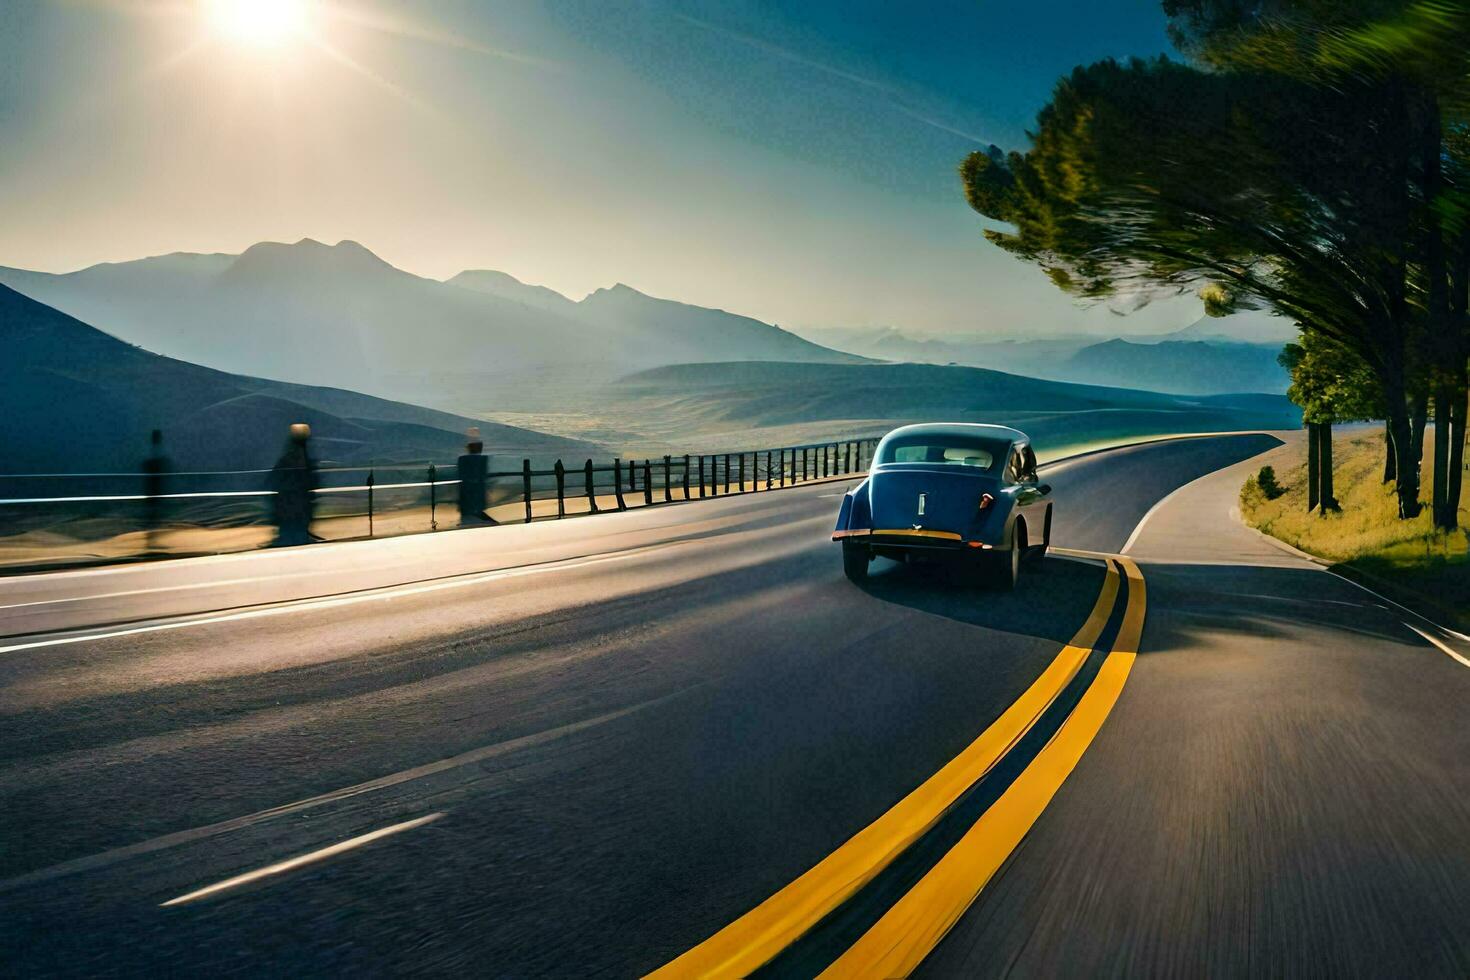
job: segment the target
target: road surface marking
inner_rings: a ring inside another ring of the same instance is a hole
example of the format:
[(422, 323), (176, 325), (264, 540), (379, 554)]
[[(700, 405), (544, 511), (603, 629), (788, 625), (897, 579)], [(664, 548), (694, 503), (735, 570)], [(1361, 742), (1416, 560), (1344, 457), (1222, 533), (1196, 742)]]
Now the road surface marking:
[(55, 606), (72, 603), (87, 602), (99, 602), (141, 595), (153, 595), (210, 588), (223, 588), (255, 584), (262, 582), (276, 582), (286, 579), (311, 577), (320, 573), (313, 569), (293, 572), (281, 572), (265, 575), (204, 582), (190, 582), (174, 585), (166, 585), (104, 593), (32, 600), (24, 602), (0, 605), (0, 613), (38, 606)]
[(279, 817), (317, 807), (525, 749), (613, 721), (672, 700), (702, 686), (696, 684), (663, 696), (590, 718), (481, 747), (453, 756), (304, 799), (276, 806), (239, 817), (176, 832), (27, 872), (12, 878), (0, 880), (0, 894), (58, 877), (95, 870), (134, 857), (239, 830)]
[(998, 719), (958, 755), (896, 805), (794, 881), (709, 938), (649, 975), (655, 977), (744, 977), (772, 959), (867, 883), (938, 822), (946, 810), (1004, 757), (1059, 696), (1086, 661), (1110, 617), (1119, 591), (1119, 574), (1110, 563), (1100, 594), (1087, 620), (1037, 680)]
[(1405, 626), (1460, 663), (1465, 666), (1470, 667), (1470, 660), (1456, 652), (1441, 640), (1429, 633), (1405, 621)]
[(444, 812), (436, 812), (423, 817), (390, 826), (302, 855), (233, 877), (161, 903), (161, 907), (170, 907), (189, 903), (234, 888), (330, 858), (388, 836), (408, 831), (435, 821), (444, 816)]
[(1063, 725), (1022, 774), (918, 884), (888, 910), (879, 921), (820, 975), (829, 978), (874, 977), (907, 977), (951, 929), (1022, 840), (1089, 747), (1116, 702), (1135, 659), (1144, 617), (1146, 599), (1143, 579), (1134, 561), (1122, 559), (1129, 581), (1128, 603), (1116, 642), (1094, 680)]
[[(1219, 473), (1222, 467), (1182, 484), (1155, 502), (1139, 521), (1120, 550), (1120, 554), (1128, 554), (1153, 516), (1176, 496), (1200, 482)], [(1272, 449), (1240, 462), (1248, 462), (1275, 451), (1276, 447)]]
[(0, 654), (214, 624), (283, 615), (301, 611), (325, 609), (473, 586), (498, 580), (581, 568), (592, 565), (639, 558), (657, 550), (696, 543), (691, 541), (674, 541), (616, 554), (502, 569), (410, 585), (388, 586), (355, 593), (313, 599), (287, 600), (277, 605), (182, 620), (149, 624), (107, 631), (57, 637), (0, 647)]

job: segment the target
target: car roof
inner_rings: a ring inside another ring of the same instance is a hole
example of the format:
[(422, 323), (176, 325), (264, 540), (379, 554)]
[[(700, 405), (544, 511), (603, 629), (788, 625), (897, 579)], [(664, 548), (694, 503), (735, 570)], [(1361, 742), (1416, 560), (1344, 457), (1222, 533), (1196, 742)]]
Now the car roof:
[(885, 441), (890, 438), (918, 435), (953, 436), (978, 436), (1006, 440), (1013, 443), (1029, 443), (1029, 437), (1021, 431), (1007, 426), (973, 423), (920, 423), (903, 426), (892, 430), (883, 437)]

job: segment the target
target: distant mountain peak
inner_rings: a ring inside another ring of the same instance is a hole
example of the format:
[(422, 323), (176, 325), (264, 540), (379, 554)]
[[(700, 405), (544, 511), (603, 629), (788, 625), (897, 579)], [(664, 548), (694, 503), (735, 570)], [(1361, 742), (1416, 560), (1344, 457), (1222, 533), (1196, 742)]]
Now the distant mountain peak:
[(248, 268), (258, 265), (272, 265), (278, 262), (294, 265), (304, 262), (329, 263), (340, 268), (350, 268), (378, 270), (389, 269), (398, 270), (369, 249), (356, 241), (344, 239), (332, 246), (310, 237), (305, 237), (293, 243), (267, 241), (257, 242), (241, 252), (233, 265)]
[(474, 281), (503, 283), (508, 285), (523, 286), (530, 285), (510, 274), (499, 270), (481, 269), (472, 269), (462, 271), (445, 281), (452, 284), (461, 284)]
[(588, 294), (581, 302), (586, 303), (593, 300), (612, 298), (627, 298), (640, 297), (648, 299), (657, 299), (621, 282), (617, 282), (611, 286), (599, 288)]
[(527, 283), (504, 271), (482, 269), (464, 270), (444, 282), (449, 285), (495, 296), (559, 313), (569, 312), (576, 305), (568, 297), (547, 287)]

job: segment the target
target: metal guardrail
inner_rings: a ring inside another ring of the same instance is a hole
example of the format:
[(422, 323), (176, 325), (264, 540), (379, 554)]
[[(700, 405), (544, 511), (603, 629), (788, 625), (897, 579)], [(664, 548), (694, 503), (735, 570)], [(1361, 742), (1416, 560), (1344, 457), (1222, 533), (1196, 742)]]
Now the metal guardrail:
[[(641, 506), (770, 490), (834, 476), (862, 472), (878, 440), (864, 438), (738, 452), (673, 455), (638, 460), (618, 458), (603, 466), (588, 458), (581, 466), (568, 467), (559, 459), (549, 468), (535, 468), (527, 457), (519, 469), (487, 471), (487, 509), (520, 501), (525, 523), (552, 516), (535, 514), (536, 501), (556, 500), (555, 518), (567, 518), (569, 501), (586, 501), (579, 514), (628, 509), (630, 497)], [(457, 465), (429, 463), (363, 467), (322, 467), (316, 475), (367, 474), (363, 482), (315, 487), (316, 497), (364, 494), (365, 511), (331, 516), (367, 518), (369, 538), (375, 535), (375, 517), (404, 506), (383, 508), (380, 493), (427, 490), (430, 530), (439, 530), (440, 488), (461, 485)], [(108, 504), (129, 504), (162, 501), (226, 501), (270, 498), (278, 491), (258, 487), (141, 493), (131, 492), (9, 496), (0, 499), (0, 508)], [(138, 481), (151, 478), (178, 485), (179, 481), (210, 483), (223, 478), (252, 476), (268, 479), (272, 470), (234, 470), (230, 471), (169, 471), (162, 473), (0, 474), (0, 488), (10, 481)], [(380, 473), (408, 476), (421, 471), (428, 479), (379, 482)], [(423, 506), (422, 494), (406, 506)], [(439, 472), (455, 473), (452, 479), (438, 479)]]

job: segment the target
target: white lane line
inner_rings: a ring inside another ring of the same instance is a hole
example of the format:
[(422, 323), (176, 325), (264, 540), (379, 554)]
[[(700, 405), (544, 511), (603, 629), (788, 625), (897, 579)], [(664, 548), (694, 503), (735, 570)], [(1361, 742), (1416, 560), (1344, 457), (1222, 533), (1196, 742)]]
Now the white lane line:
[(285, 604), (187, 620), (142, 625), (123, 629), (52, 638), (0, 647), (1, 654), (206, 625), (283, 615), (305, 610), (324, 609), (472, 586), (498, 580), (579, 568), (597, 564), (634, 559), (658, 550), (691, 543), (675, 542), (621, 554), (602, 556), (568, 562), (497, 570), (468, 577), (409, 586), (388, 587), (384, 589), (320, 599), (291, 601)]
[(703, 685), (696, 684), (663, 696), (590, 718), (481, 747), (453, 756), (304, 799), (207, 825), (191, 828), (91, 855), (76, 858), (0, 881), (0, 894), (57, 878), (96, 870), (135, 857), (247, 828), (269, 820), (395, 786), (457, 768), (504, 756), (602, 725), (673, 700), (699, 688)]
[(1405, 622), (1406, 627), (1422, 637), (1440, 650), (1466, 667), (1470, 667), (1470, 659), (1456, 652), (1440, 639), (1412, 624)]
[(40, 606), (53, 606), (71, 603), (104, 601), (147, 594), (152, 595), (208, 588), (224, 588), (270, 581), (274, 582), (289, 579), (309, 577), (320, 573), (310, 570), (295, 572), (281, 572), (268, 575), (202, 582), (190, 582), (176, 585), (160, 586), (86, 595), (42, 599), (4, 605), (0, 605), (0, 613)]
[(290, 871), (303, 866), (321, 861), (388, 836), (404, 832), (430, 823), (444, 816), (444, 812), (436, 812), (423, 817), (390, 826), (302, 855), (233, 877), (161, 903), (161, 907), (171, 907), (195, 901), (226, 890)]
[(1158, 500), (1145, 514), (1137, 524), (1121, 549), (1119, 554), (1127, 554), (1137, 541), (1145, 527), (1152, 517), (1174, 497), (1195, 484), (1220, 472), (1216, 470), (1205, 474), (1178, 487)]

